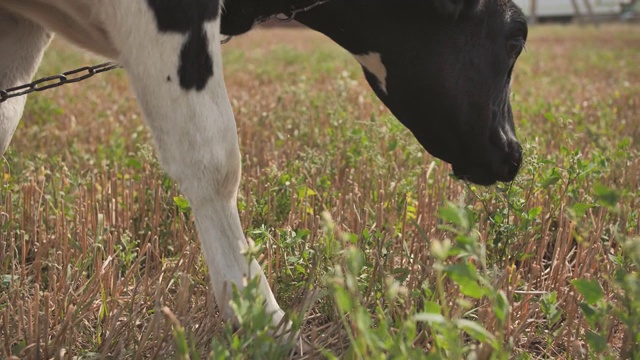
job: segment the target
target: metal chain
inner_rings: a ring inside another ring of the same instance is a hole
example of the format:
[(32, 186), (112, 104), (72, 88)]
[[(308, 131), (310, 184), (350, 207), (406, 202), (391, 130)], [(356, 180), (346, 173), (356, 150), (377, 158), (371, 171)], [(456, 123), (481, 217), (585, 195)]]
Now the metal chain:
[(89, 78), (99, 73), (105, 72), (119, 67), (119, 65), (112, 63), (105, 63), (93, 66), (86, 66), (59, 74), (39, 79), (33, 82), (4, 90), (0, 90), (0, 104), (10, 98), (21, 96), (34, 92), (37, 92), (61, 86), (66, 84), (78, 82)]
[[(39, 79), (30, 83), (10, 88), (4, 90), (0, 89), (0, 104), (11, 98), (26, 95), (33, 92), (39, 92), (71, 83), (79, 82), (100, 73), (112, 70), (121, 67), (117, 64), (110, 62), (92, 66), (86, 66), (59, 74)], [(275, 19), (282, 22), (289, 22), (293, 20), (298, 13), (305, 12), (324, 4), (331, 0), (318, 0), (304, 7), (297, 8), (293, 7), (283, 14), (276, 14), (256, 19), (256, 25), (261, 24), (271, 19)], [(220, 42), (225, 45), (233, 38), (230, 34)]]
[(289, 22), (295, 19), (295, 16), (299, 13), (306, 12), (324, 4), (331, 0), (318, 0), (313, 3), (304, 7), (298, 8), (292, 7), (287, 13), (281, 14), (282, 16), (279, 16), (280, 14), (277, 14), (272, 17), (282, 22)]

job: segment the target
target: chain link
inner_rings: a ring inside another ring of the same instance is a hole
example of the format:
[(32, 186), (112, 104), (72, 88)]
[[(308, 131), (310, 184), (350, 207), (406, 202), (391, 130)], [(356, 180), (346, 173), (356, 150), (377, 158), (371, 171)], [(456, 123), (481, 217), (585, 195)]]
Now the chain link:
[(295, 19), (295, 16), (299, 13), (306, 12), (324, 4), (331, 0), (318, 0), (304, 7), (297, 8), (293, 7), (286, 13), (273, 15), (275, 16), (272, 17), (282, 22), (289, 22)]
[[(93, 66), (86, 66), (59, 74), (39, 79), (30, 83), (3, 90), (0, 88), (0, 104), (11, 98), (26, 95), (30, 93), (42, 91), (68, 84), (82, 81), (100, 73), (112, 70), (121, 67), (117, 64), (109, 62)], [(331, 0), (317, 0), (306, 6), (297, 8), (293, 7), (283, 14), (277, 14), (256, 19), (256, 25), (261, 24), (271, 19), (275, 19), (282, 22), (289, 22), (293, 20), (298, 13), (305, 12), (324, 4)], [(229, 35), (221, 41), (222, 45), (228, 43), (233, 37)]]
[(78, 82), (89, 78), (99, 73), (105, 72), (119, 67), (119, 65), (112, 63), (105, 63), (93, 66), (86, 66), (59, 74), (39, 79), (33, 82), (4, 90), (0, 90), (0, 104), (10, 98), (21, 96), (34, 92), (37, 92), (61, 86), (66, 84)]

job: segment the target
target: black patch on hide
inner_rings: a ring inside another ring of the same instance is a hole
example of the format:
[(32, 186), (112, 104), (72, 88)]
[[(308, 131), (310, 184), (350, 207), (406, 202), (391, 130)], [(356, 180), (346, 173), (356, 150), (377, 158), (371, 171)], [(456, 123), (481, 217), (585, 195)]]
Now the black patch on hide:
[(183, 89), (200, 91), (205, 88), (209, 80), (213, 75), (213, 61), (209, 50), (209, 42), (204, 27), (204, 23), (218, 18), (220, 6), (219, 0), (146, 0), (152, 10), (156, 19), (158, 30), (162, 32), (174, 32), (186, 35), (186, 40), (183, 45), (179, 56), (180, 62), (178, 70), (179, 84)]

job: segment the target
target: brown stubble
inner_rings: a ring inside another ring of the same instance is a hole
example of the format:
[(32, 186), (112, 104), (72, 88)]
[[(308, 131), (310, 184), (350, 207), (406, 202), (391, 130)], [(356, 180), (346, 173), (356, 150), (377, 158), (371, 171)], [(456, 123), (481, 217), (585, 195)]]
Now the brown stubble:
[[(168, 194), (160, 185), (155, 167), (145, 166), (142, 173), (119, 172), (106, 169), (87, 187), (79, 187), (71, 214), (65, 212), (66, 206), (62, 200), (58, 211), (47, 210), (54, 205), (42, 200), (43, 185), (31, 182), (20, 189), (17, 205), (26, 211), (20, 219), (13, 217), (11, 196), (7, 196), (7, 208), (3, 209), (11, 229), (17, 226), (25, 230), (0, 233), (3, 263), (9, 264), (11, 283), (1, 296), (0, 303), (8, 305), (3, 311), (3, 353), (7, 354), (21, 340), (27, 345), (17, 356), (21, 357), (68, 358), (61, 353), (74, 354), (80, 349), (96, 349), (105, 356), (127, 355), (148, 358), (153, 353), (163, 353), (166, 346), (171, 347), (170, 328), (166, 328), (163, 317), (158, 318), (157, 306), (178, 301), (179, 319), (197, 328), (197, 345), (206, 347), (210, 336), (219, 324), (211, 306), (205, 281), (190, 279), (202, 265), (191, 223), (181, 214), (158, 199), (178, 196), (173, 187)], [(125, 237), (139, 241), (139, 249), (128, 267), (124, 267), (120, 258), (126, 254), (116, 254), (116, 240)], [(167, 262), (167, 246), (158, 241), (168, 237), (173, 240), (171, 252), (181, 254)], [(141, 176), (140, 181), (131, 181), (132, 176)], [(52, 190), (66, 191), (65, 186)], [(189, 300), (188, 293), (195, 297)]]

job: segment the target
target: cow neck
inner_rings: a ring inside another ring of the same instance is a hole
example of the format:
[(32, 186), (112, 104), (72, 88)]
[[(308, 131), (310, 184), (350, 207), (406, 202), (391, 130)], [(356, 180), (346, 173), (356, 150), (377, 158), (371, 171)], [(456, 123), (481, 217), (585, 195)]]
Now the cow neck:
[(230, 36), (240, 35), (251, 30), (254, 26), (264, 22), (272, 18), (277, 18), (284, 21), (292, 20), (300, 14), (319, 7), (332, 0), (272, 0), (268, 1), (256, 0), (226, 0), (222, 10), (221, 30), (222, 34)]
[[(357, 30), (363, 28), (361, 21), (365, 21), (361, 18), (353, 15), (358, 13), (358, 6), (355, 1), (341, 0), (334, 0), (307, 11), (296, 14), (295, 20), (312, 29), (322, 33), (353, 54), (360, 54), (372, 51), (374, 46), (368, 41), (373, 39), (369, 36), (362, 36)], [(392, 34), (384, 34), (383, 36), (389, 36)], [(373, 21), (373, 19), (367, 19), (367, 21)]]

